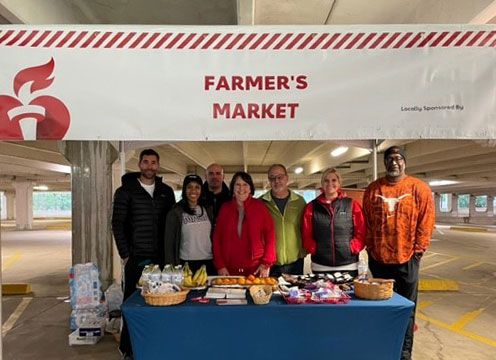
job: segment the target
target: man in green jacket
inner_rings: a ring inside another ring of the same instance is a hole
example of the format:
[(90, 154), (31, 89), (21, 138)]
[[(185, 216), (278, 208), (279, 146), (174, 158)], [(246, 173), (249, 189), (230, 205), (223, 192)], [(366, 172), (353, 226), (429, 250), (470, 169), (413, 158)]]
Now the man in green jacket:
[(287, 170), (283, 164), (273, 164), (268, 171), (268, 179), (272, 189), (260, 197), (264, 202), (272, 216), (274, 222), (276, 233), (276, 241), (277, 261), (270, 271), (270, 276), (279, 277), (282, 273), (295, 274), (303, 274), (304, 258), (306, 254), (302, 246), (301, 233), (300, 227), (302, 214), (306, 204), (303, 198), (288, 188), (288, 175)]

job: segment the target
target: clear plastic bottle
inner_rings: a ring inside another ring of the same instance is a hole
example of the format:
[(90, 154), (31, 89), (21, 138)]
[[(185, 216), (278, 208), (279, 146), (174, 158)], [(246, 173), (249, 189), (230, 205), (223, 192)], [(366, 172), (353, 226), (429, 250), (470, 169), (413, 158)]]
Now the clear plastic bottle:
[(163, 283), (172, 283), (172, 265), (168, 264), (166, 266), (165, 264), (164, 270), (163, 268), (161, 279)]
[(368, 281), (368, 265), (366, 261), (363, 257), (361, 257), (358, 264), (358, 279), (360, 282), (364, 282)]
[(173, 278), (172, 282), (177, 285), (180, 286), (182, 285), (184, 279), (182, 267), (181, 265), (176, 265), (178, 266), (174, 267)]

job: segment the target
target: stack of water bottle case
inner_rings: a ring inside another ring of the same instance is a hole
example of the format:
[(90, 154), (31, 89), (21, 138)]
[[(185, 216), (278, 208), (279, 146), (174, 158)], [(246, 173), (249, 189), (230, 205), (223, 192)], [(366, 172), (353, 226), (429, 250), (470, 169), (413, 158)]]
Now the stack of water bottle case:
[(106, 304), (102, 300), (101, 284), (99, 278), (99, 272), (97, 266), (92, 263), (74, 265), (70, 270), (69, 276), (70, 300), (72, 310), (70, 318), (70, 327), (73, 331), (69, 336), (69, 345), (73, 345), (96, 344), (104, 334), (104, 330), (108, 314), (108, 309)]

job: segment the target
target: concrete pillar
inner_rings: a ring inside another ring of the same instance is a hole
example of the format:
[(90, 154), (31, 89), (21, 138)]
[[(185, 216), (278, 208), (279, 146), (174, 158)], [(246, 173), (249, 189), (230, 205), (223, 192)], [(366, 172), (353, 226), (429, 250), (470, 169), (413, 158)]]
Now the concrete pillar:
[(453, 194), (455, 193), (451, 194), (451, 216), (456, 217), (458, 216), (458, 194)]
[(7, 191), (6, 193), (5, 191), (6, 205), (6, 219), (9, 220), (13, 220), (15, 217), (15, 192), (11, 191)]
[(95, 263), (100, 271), (103, 291), (111, 284), (113, 276), (112, 269), (113, 258), (112, 253), (112, 238), (110, 221), (112, 208), (112, 164), (117, 157), (117, 152), (108, 141), (67, 141), (60, 144), (61, 151), (71, 164), (72, 176), (72, 264), (91, 262)]
[(469, 218), (472, 217), (476, 216), (479, 214), (476, 212), (475, 203), (475, 198), (477, 197), (471, 194), (470, 193), (469, 202)]
[(33, 200), (33, 186), (32, 182), (26, 181), (14, 181), (15, 197), (15, 211), (16, 229), (23, 230), (32, 229), (33, 221), (33, 208), (32, 204)]
[(486, 215), (491, 217), (495, 215), (494, 210), (494, 196), (490, 195), (487, 195), (487, 208)]
[(437, 218), (440, 214), (441, 215), (440, 199), (441, 197), (439, 193), (434, 193), (435, 212)]

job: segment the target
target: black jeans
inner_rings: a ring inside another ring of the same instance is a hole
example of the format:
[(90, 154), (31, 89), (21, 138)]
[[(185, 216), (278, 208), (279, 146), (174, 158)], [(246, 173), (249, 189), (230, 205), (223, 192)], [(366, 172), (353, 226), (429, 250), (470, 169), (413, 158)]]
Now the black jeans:
[(369, 267), (374, 277), (380, 278), (393, 279), (395, 280), (394, 287), (394, 291), (406, 298), (412, 301), (415, 305), (410, 317), (404, 339), (401, 357), (402, 360), (407, 360), (411, 359), (413, 346), (415, 317), (418, 289), (419, 271), (420, 257), (415, 255), (407, 262), (403, 264), (384, 264), (374, 260), (369, 253)]
[(273, 265), (270, 270), (270, 276), (273, 277), (279, 277), (283, 273), (294, 275), (299, 275), (303, 274), (304, 263), (304, 259), (302, 258), (294, 262), (289, 264), (281, 265)]
[[(158, 264), (158, 259), (152, 259), (137, 257), (130, 257), (127, 262), (124, 268), (124, 274), (123, 291), (124, 295), (123, 299), (124, 301), (132, 295), (136, 290), (136, 285), (140, 278), (145, 265), (152, 263)], [(119, 349), (122, 353), (130, 356), (133, 354), (131, 342), (129, 333), (126, 322), (124, 316), (122, 316), (122, 320), (123, 324), (121, 334)]]

